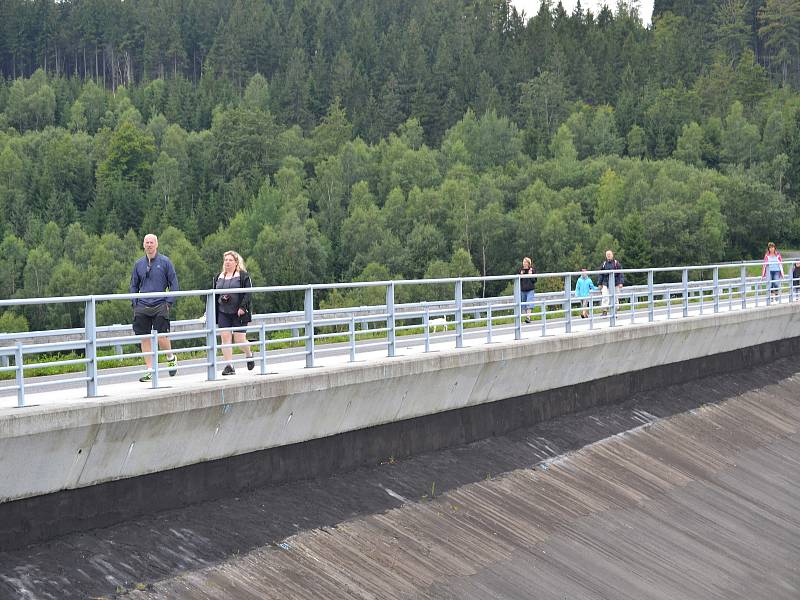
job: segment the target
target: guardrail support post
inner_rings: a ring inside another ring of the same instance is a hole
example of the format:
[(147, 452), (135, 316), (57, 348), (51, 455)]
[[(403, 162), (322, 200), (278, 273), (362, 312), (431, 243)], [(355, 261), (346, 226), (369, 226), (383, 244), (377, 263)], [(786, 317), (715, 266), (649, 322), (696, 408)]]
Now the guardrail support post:
[(455, 304), (456, 348), (463, 348), (463, 281), (459, 279), (455, 283)]
[(741, 301), (741, 308), (746, 310), (747, 306), (747, 300), (746, 296), (747, 290), (747, 271), (746, 266), (743, 265), (741, 268), (740, 277), (741, 281), (740, 285)]
[(386, 291), (387, 328), (388, 354), (389, 357), (396, 357), (396, 348), (395, 313), (394, 298), (395, 294), (394, 283), (388, 283)]
[(24, 359), (23, 346), (21, 342), (17, 342), (15, 349), (16, 378), (18, 402), (17, 407), (25, 407), (24, 377)]
[(564, 300), (565, 322), (565, 333), (571, 333), (571, 275), (564, 275)]
[(87, 365), (87, 397), (96, 397), (98, 394), (98, 386), (97, 341), (96, 318), (96, 304), (93, 297), (85, 303), (85, 328), (86, 344), (85, 355), (88, 360)]
[(151, 386), (153, 389), (158, 388), (159, 380), (159, 374), (158, 361), (159, 357), (158, 334), (155, 330), (151, 330), (152, 373)]
[(263, 319), (260, 324), (259, 339), (260, 361), (260, 374), (265, 375), (268, 373), (267, 368), (267, 340), (266, 325)]
[(636, 295), (634, 291), (632, 291), (630, 297), (630, 312), (631, 319), (630, 321), (633, 325), (635, 322), (636, 309), (637, 299)]
[(423, 326), (424, 328), (424, 350), (426, 353), (430, 351), (430, 338), (429, 315), (429, 308), (426, 302), (424, 304)]
[(609, 288), (609, 300), (610, 304), (609, 311), (609, 326), (612, 327), (616, 326), (617, 293), (616, 292), (616, 275), (612, 270), (609, 274), (608, 282)]
[(683, 317), (688, 317), (689, 309), (688, 277), (688, 269), (684, 268), (682, 271), (682, 277), (683, 299)]
[(487, 343), (492, 343), (493, 339), (492, 306), (490, 301), (487, 305)]
[(348, 327), (349, 338), (350, 346), (350, 362), (356, 362), (356, 355), (355, 318), (355, 314), (351, 312), (350, 317), (350, 321)]
[(514, 297), (514, 340), (520, 340), (522, 336), (521, 335), (521, 281), (518, 275), (514, 280), (514, 287), (513, 291)]
[(719, 274), (719, 268), (714, 266), (713, 273), (713, 296), (714, 300), (713, 307), (713, 313), (719, 313), (720, 301)]
[(651, 269), (647, 273), (648, 301), (648, 322), (654, 322), (654, 273)]
[(305, 289), (304, 306), (305, 334), (306, 340), (305, 344), (306, 352), (306, 367), (311, 368), (315, 366), (314, 322), (313, 288), (309, 287)]
[(217, 376), (217, 341), (216, 308), (216, 296), (213, 292), (206, 295), (206, 345), (208, 349), (207, 374), (207, 380), (212, 381), (216, 380)]

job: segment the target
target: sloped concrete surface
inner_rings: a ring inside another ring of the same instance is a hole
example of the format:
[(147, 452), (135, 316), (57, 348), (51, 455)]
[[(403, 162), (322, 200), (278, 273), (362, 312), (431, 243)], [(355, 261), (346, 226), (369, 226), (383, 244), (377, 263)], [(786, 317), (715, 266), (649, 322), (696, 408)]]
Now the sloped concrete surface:
[(281, 547), (260, 548), (216, 566), (191, 572), (159, 583), (152, 590), (132, 593), (131, 598), (315, 598), (562, 599), (755, 599), (797, 599), (800, 595), (800, 436), (798, 432), (800, 380), (794, 378), (603, 440), (532, 469), (518, 469), (490, 480), (461, 486), (435, 498), (410, 502), (386, 512), (353, 519), (334, 527), (313, 529), (287, 538)]
[(322, 479), (269, 488), (60, 539), (19, 551), (0, 553), (0, 598), (299, 598), (410, 598), (677, 599), (800, 598), (800, 359), (789, 358), (741, 373), (708, 378), (637, 395), (621, 406), (555, 419), (512, 434), (397, 462), (388, 457), (380, 465)]

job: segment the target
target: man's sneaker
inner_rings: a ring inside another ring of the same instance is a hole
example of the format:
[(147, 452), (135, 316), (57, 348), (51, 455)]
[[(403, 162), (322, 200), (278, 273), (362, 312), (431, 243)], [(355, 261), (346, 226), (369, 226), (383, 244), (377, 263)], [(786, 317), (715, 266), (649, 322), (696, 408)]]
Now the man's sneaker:
[(227, 366), (223, 369), (222, 374), (224, 376), (230, 375), (234, 375), (235, 373), (235, 369), (230, 365), (225, 365)]
[(252, 355), (247, 362), (247, 369), (251, 371), (252, 370), (254, 369), (255, 365), (255, 360), (254, 362)]
[(141, 377), (139, 379), (140, 382), (149, 382), (152, 380), (152, 376), (149, 372), (147, 373)]
[(178, 363), (177, 359), (174, 355), (172, 358), (167, 360), (167, 365), (169, 369), (168, 373), (171, 377), (176, 376)]

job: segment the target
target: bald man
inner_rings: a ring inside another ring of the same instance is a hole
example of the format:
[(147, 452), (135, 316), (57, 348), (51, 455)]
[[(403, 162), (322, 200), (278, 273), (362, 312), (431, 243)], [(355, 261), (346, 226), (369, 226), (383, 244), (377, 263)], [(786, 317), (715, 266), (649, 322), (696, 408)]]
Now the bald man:
[[(158, 253), (158, 238), (152, 234), (147, 234), (143, 241), (144, 256), (135, 263), (131, 278), (130, 293), (164, 292), (168, 290), (174, 292), (179, 290), (177, 276), (173, 265), (169, 258)], [(170, 311), (176, 299), (172, 296), (136, 299), (132, 301), (134, 311), (133, 330), (136, 335), (150, 335), (153, 330), (159, 333), (168, 333), (170, 329)], [(177, 359), (172, 351), (169, 336), (158, 336), (158, 345), (161, 350), (170, 351), (167, 355), (167, 364), (170, 376), (177, 374)], [(150, 338), (142, 338), (141, 346), (148, 372), (140, 378), (140, 382), (149, 382), (152, 378), (152, 347)]]

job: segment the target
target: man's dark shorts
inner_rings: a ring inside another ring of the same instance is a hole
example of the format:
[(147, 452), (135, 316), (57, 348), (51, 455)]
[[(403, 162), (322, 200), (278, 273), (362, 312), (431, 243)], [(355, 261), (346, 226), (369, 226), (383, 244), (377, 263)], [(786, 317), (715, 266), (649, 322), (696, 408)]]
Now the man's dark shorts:
[(170, 332), (169, 305), (166, 303), (155, 306), (149, 306), (137, 305), (134, 310), (133, 330), (136, 335), (149, 335), (153, 329), (159, 333), (166, 333)]

